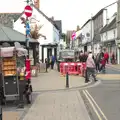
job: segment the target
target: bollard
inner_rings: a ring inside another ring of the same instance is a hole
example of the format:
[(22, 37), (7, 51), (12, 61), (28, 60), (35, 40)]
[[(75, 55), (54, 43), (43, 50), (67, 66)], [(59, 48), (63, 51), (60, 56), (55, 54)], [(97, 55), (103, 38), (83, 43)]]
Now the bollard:
[(66, 76), (66, 88), (69, 88), (69, 75), (67, 71)]
[(2, 106), (0, 106), (0, 120), (2, 120)]

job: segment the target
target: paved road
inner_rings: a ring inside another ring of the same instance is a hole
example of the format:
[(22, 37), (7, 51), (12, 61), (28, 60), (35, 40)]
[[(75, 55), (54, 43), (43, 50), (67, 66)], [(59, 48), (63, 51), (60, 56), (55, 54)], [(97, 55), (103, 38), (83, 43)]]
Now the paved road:
[(80, 91), (83, 98), (88, 109), (92, 120), (119, 120), (120, 118), (120, 74), (119, 76), (120, 72), (114, 69), (109, 69), (111, 68), (107, 69), (107, 73), (106, 77), (102, 75), (101, 76), (101, 83), (100, 85), (95, 87), (89, 88), (85, 90)]

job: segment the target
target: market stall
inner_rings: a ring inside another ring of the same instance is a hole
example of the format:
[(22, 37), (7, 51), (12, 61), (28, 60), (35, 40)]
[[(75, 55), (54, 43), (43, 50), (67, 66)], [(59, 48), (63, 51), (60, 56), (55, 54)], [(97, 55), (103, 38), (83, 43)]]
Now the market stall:
[(4, 94), (5, 98), (6, 96), (6, 101), (8, 97), (13, 97), (14, 99), (19, 98), (20, 92), (20, 82), (23, 81), (24, 85), (23, 84), (22, 91), (23, 91), (25, 83), (25, 59), (27, 54), (27, 50), (23, 48), (7, 47), (3, 47), (5, 48), (0, 48), (1, 64), (2, 64), (1, 68), (2, 74), (2, 82)]

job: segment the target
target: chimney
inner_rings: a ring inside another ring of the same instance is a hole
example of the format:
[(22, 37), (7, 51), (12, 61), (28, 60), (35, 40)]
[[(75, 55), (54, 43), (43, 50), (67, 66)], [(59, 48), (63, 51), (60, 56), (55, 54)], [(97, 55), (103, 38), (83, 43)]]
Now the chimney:
[(78, 24), (76, 30), (79, 31), (80, 30), (80, 26)]
[(40, 7), (40, 0), (34, 0), (34, 6), (39, 9)]
[(51, 19), (54, 21), (54, 17), (52, 15)]

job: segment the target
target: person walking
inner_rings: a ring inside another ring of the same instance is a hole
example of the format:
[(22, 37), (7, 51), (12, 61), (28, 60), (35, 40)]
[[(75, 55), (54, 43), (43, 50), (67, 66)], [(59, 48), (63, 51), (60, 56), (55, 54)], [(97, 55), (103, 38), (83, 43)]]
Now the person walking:
[(51, 69), (55, 68), (54, 67), (54, 65), (56, 60), (55, 56), (52, 55), (51, 58)]
[(96, 56), (95, 60), (96, 70), (99, 74), (100, 71), (100, 67), (101, 55), (99, 52)]
[(90, 52), (87, 59), (86, 64), (86, 69), (85, 82), (86, 83), (90, 81), (89, 79), (90, 75), (92, 75), (94, 79), (94, 81), (98, 81), (96, 80), (95, 69), (95, 62), (94, 62), (92, 53)]
[(100, 63), (101, 63), (100, 71), (101, 71), (105, 72), (105, 68), (106, 62), (107, 61), (105, 57), (103, 57)]

